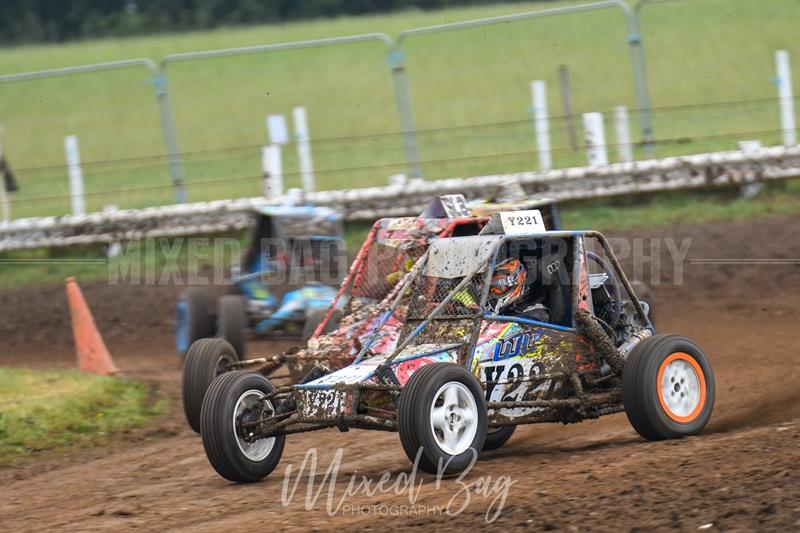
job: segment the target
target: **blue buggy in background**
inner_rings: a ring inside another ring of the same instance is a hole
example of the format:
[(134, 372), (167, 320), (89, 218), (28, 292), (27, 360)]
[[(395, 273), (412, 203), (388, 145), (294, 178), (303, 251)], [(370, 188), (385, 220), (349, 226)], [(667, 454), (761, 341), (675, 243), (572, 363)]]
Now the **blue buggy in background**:
[(245, 353), (245, 340), (248, 334), (308, 337), (324, 317), (335, 295), (347, 265), (343, 237), (342, 216), (329, 208), (306, 206), (264, 206), (255, 209), (252, 236), (240, 263), (231, 267), (230, 291), (213, 305), (211, 291), (206, 287), (191, 287), (182, 292), (176, 306), (176, 346), (182, 357), (194, 341), (201, 338), (217, 336), (228, 341), (240, 357)]

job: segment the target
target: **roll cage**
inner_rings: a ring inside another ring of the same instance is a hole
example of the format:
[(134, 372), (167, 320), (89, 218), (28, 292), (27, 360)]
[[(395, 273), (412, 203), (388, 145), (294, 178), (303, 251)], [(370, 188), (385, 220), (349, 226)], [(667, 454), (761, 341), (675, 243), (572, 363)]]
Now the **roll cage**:
[[(653, 326), (604, 235), (596, 231), (549, 231), (544, 233), (509, 236), (478, 236), (473, 239), (491, 239), (491, 251), (463, 275), (462, 279), (430, 312), (426, 318), (414, 323), (414, 319), (407, 320), (401, 339), (393, 353), (383, 362), (383, 366), (389, 367), (396, 357), (416, 340), (424, 330), (437, 320), (452, 320), (469, 317), (472, 321), (469, 339), (459, 353), (459, 364), (468, 365), (470, 361), (470, 349), (474, 347), (479, 331), (481, 319), (486, 318), (501, 321), (510, 321), (541, 326), (557, 330), (575, 332), (577, 328), (571, 310), (582, 309), (593, 315), (592, 303), (587, 265), (585, 239), (596, 239), (612, 266), (616, 277), (632, 303), (641, 323), (653, 331)], [(560, 239), (568, 241), (567, 257), (571, 257), (568, 273), (569, 299), (569, 310), (566, 314), (568, 324), (547, 322), (516, 316), (508, 316), (489, 311), (488, 303), (492, 275), (498, 262), (498, 257), (508, 245), (523, 244), (544, 240)], [(480, 274), (485, 274), (480, 276), (479, 300), (472, 316), (446, 316), (445, 311), (448, 304)], [(383, 318), (377, 330), (386, 322), (404, 295), (412, 286), (413, 282), (422, 278), (431, 254), (437, 253), (439, 246), (446, 245), (447, 240), (435, 242), (404, 281), (392, 305)], [(361, 361), (369, 348), (369, 341), (356, 358), (355, 362)], [(464, 238), (460, 238), (458, 244), (463, 246)], [(414, 298), (409, 306), (414, 307)], [(420, 295), (416, 293), (415, 298), (419, 299)]]

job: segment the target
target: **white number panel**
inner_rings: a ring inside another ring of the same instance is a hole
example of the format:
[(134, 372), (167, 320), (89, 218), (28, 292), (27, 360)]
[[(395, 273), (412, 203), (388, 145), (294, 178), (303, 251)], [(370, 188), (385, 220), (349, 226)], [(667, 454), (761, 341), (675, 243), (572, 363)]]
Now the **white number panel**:
[(505, 235), (514, 235), (546, 232), (546, 228), (540, 210), (524, 210), (518, 211), (501, 212), (500, 217)]

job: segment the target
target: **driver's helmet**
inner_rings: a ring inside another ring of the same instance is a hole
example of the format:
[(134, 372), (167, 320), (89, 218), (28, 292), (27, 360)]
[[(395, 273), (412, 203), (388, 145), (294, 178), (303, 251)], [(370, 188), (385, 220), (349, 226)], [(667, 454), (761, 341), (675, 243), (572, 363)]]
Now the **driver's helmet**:
[(526, 286), (525, 282), (527, 275), (526, 268), (520, 260), (514, 258), (510, 258), (503, 261), (497, 265), (493, 274), (491, 282), (491, 295), (496, 299), (495, 312), (502, 310), (522, 297)]

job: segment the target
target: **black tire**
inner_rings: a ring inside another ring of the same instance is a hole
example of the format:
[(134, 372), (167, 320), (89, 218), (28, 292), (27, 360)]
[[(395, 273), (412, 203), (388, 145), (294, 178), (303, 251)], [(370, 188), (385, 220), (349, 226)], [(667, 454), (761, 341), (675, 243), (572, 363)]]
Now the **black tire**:
[(185, 416), (190, 427), (196, 432), (200, 433), (200, 415), (202, 404), (206, 391), (216, 376), (228, 371), (227, 367), (238, 359), (236, 352), (229, 343), (222, 339), (214, 338), (204, 338), (194, 342), (187, 352), (183, 367), (182, 380), (182, 398)]
[(497, 449), (503, 446), (511, 437), (515, 431), (517, 426), (504, 426), (497, 428), (492, 428), (488, 429), (483, 447), (483, 451), (489, 451)]
[[(320, 323), (325, 319), (328, 309), (320, 309), (309, 312), (307, 316), (304, 325), (302, 336), (303, 341), (305, 342), (309, 340)], [(323, 335), (334, 331), (338, 328), (341, 318), (341, 314), (339, 310), (334, 310), (329, 320), (323, 329), (322, 333)]]
[[(479, 450), (483, 450), (487, 426), (487, 406), (483, 391), (477, 379), (464, 367), (451, 363), (431, 363), (420, 368), (411, 377), (399, 396), (397, 417), (400, 437), (404, 450), (409, 459), (414, 463), (420, 451), (419, 465), (422, 470), (429, 473), (439, 473), (440, 465), (444, 473), (449, 474), (461, 473), (471, 465)], [(466, 387), (475, 402), (477, 428), (473, 439), (465, 451), (453, 456), (439, 446), (431, 425), (431, 410), (438, 392), (445, 384), (458, 383)]]
[(185, 356), (187, 350), (197, 339), (214, 336), (214, 325), (211, 314), (211, 298), (208, 290), (200, 287), (190, 287), (181, 292), (179, 300), (186, 303), (186, 339), (179, 339), (178, 344), (185, 344), (186, 349), (182, 351), (179, 346), (180, 356)]
[[(674, 335), (657, 335), (646, 339), (635, 347), (626, 361), (623, 372), (622, 385), (623, 402), (628, 419), (635, 430), (647, 440), (661, 440), (699, 434), (708, 422), (713, 410), (715, 394), (715, 381), (709, 361), (701, 349), (690, 338)], [(671, 361), (682, 360), (689, 373), (697, 379), (696, 386), (688, 390), (679, 378), (669, 389), (670, 394), (691, 394), (694, 389), (698, 390), (696, 402), (692, 411), (682, 415), (673, 411), (669, 408), (663, 392), (661, 371), (668, 372)]]
[[(246, 483), (259, 481), (271, 473), (277, 465), (282, 455), (285, 443), (285, 434), (273, 437), (272, 446), (265, 457), (255, 460), (248, 457), (240, 446), (233, 420), (234, 413), (238, 402), (247, 393), (251, 391), (267, 394), (275, 390), (270, 381), (260, 374), (244, 371), (235, 371), (222, 374), (212, 382), (204, 398), (201, 411), (201, 434), (205, 452), (212, 466), (222, 477), (233, 482)], [(251, 413), (253, 417), (261, 415), (258, 413)]]
[(246, 308), (246, 303), (244, 297), (233, 295), (225, 295), (219, 299), (217, 307), (217, 337), (226, 340), (234, 349), (241, 359), (245, 353), (245, 334), (247, 326)]

